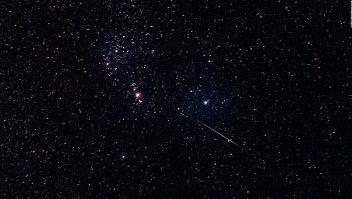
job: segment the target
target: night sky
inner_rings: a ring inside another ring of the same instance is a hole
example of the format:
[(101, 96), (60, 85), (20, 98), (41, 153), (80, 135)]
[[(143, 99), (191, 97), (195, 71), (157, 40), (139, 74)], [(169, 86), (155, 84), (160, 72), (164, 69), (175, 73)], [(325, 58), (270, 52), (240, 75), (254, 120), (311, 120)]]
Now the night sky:
[(0, 25), (0, 198), (216, 198), (352, 198), (352, 37), (350, 1), (298, 1), (268, 0), (264, 1), (180, 0), (89, 0), (85, 1), (61, 0), (6, 0), (1, 2)]

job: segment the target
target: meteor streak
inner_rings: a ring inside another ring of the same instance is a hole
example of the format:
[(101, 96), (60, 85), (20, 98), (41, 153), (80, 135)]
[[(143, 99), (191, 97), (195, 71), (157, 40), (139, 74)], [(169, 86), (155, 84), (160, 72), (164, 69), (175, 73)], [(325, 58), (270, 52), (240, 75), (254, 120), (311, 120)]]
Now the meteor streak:
[(231, 143), (236, 145), (236, 146), (240, 147), (240, 145), (234, 142), (234, 141), (227, 137), (222, 134), (209, 126), (204, 123), (200, 121), (198, 121), (199, 123), (211, 130), (227, 140), (228, 142), (232, 142)]

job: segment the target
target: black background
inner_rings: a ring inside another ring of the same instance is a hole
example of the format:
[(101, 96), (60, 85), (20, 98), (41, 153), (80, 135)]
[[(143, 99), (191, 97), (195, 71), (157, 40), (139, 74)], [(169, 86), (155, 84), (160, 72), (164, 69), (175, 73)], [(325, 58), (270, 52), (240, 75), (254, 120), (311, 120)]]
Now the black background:
[[(350, 3), (341, 1), (298, 1), (294, 2), (274, 1), (124, 1), (48, 1), (3, 1), (0, 13), (0, 64), (0, 104), (1, 118), (0, 148), (0, 198), (351, 198), (351, 105), (352, 101)], [(232, 144), (198, 122), (203, 122), (238, 143), (240, 147)], [(142, 103), (133, 98), (137, 91), (143, 94)], [(209, 99), (208, 105), (202, 103)]]

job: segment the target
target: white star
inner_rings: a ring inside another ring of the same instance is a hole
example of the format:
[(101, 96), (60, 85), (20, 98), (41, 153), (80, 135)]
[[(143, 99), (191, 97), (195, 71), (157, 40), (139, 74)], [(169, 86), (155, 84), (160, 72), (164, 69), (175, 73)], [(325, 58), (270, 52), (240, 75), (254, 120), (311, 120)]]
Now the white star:
[(143, 97), (141, 92), (135, 92), (135, 99), (138, 103), (142, 103), (142, 99)]

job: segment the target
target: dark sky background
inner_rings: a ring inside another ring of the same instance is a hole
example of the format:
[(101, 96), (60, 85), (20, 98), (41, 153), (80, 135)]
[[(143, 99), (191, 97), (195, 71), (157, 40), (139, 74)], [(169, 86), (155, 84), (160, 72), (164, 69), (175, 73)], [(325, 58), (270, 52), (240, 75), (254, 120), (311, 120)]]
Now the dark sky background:
[[(352, 109), (352, 45), (350, 21), (350, 1), (268, 1), (140, 0), (64, 1), (54, 0), (20, 1), (4, 0), (0, 12), (0, 117), (0, 198), (351, 198), (352, 176), (351, 157)], [(239, 146), (220, 136), (215, 131), (221, 133)]]

